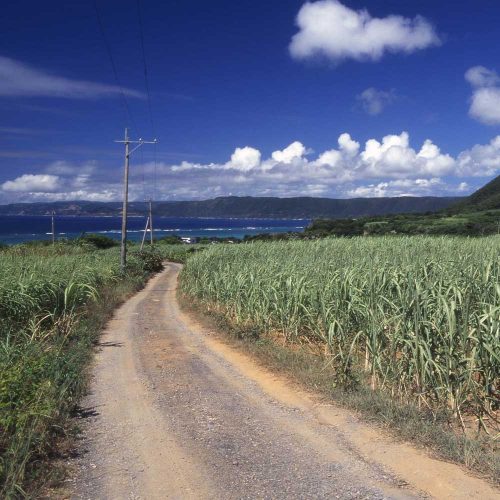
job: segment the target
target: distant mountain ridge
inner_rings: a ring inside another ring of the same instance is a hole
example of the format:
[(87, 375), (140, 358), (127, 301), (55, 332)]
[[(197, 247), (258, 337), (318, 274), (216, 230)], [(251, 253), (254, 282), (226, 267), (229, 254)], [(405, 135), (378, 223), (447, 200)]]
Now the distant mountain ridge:
[[(464, 199), (459, 197), (407, 197), (338, 199), (303, 197), (287, 198), (265, 197), (242, 197), (230, 196), (198, 201), (160, 201), (154, 203), (154, 213), (158, 216), (187, 217), (220, 217), (255, 218), (347, 218), (405, 213), (414, 213), (435, 212), (455, 205)], [(121, 215), (121, 202), (65, 201), (58, 202), (20, 203), (0, 205), (0, 215), (49, 215), (54, 211), (59, 215), (104, 216)], [(129, 207), (129, 215), (144, 215), (147, 211), (147, 204), (143, 202), (130, 202)]]

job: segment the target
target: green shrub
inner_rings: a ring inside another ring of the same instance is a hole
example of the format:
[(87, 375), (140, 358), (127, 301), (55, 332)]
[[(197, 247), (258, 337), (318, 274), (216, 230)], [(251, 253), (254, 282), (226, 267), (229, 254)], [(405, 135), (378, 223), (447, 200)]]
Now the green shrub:
[(163, 268), (163, 261), (164, 259), (161, 253), (156, 248), (152, 247), (147, 247), (142, 250), (137, 252), (134, 252), (130, 254), (131, 259), (136, 259), (135, 265), (139, 264), (138, 265), (141, 270), (146, 273), (153, 273), (161, 271)]
[(77, 240), (79, 242), (92, 244), (94, 246), (99, 249), (106, 249), (114, 247), (119, 245), (119, 242), (116, 240), (107, 236), (98, 234), (85, 234)]
[(181, 244), (183, 243), (180, 237), (175, 235), (170, 235), (161, 238), (157, 240), (157, 243), (161, 244), (176, 245)]

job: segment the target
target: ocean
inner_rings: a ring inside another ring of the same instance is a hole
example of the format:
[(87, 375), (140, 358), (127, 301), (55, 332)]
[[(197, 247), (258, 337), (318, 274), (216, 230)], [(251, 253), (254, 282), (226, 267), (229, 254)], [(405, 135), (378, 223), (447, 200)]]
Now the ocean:
[[(303, 231), (310, 221), (304, 219), (201, 218), (163, 217), (156, 217), (153, 222), (155, 237), (160, 238), (167, 235), (198, 237), (208, 236), (242, 238), (246, 235), (254, 235), (262, 233), (280, 233), (292, 231), (297, 232)], [(15, 244), (33, 240), (51, 239), (51, 216), (0, 216), (0, 242), (8, 244)], [(56, 238), (75, 238), (84, 233), (92, 233), (103, 234), (116, 239), (120, 239), (121, 217), (85, 216), (55, 216), (55, 223)], [(135, 241), (140, 240), (146, 223), (146, 217), (132, 216), (128, 218), (128, 239)]]

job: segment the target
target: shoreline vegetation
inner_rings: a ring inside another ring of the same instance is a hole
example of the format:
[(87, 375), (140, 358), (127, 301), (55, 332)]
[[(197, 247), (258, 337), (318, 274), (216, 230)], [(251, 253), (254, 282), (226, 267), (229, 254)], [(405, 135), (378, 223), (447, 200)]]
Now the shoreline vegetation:
[[(155, 238), (155, 242), (163, 245), (168, 244), (195, 243), (204, 245), (214, 243), (243, 243), (259, 241), (280, 241), (313, 240), (331, 237), (335, 237), (424, 235), (429, 236), (451, 236), (480, 237), (500, 234), (500, 209), (495, 208), (486, 210), (459, 212), (443, 212), (420, 214), (416, 213), (346, 219), (315, 219), (300, 232), (295, 231), (279, 232), (267, 232), (256, 234), (246, 235), (242, 238), (235, 236), (194, 236), (190, 233), (183, 233), (181, 229), (165, 236)], [(94, 239), (100, 238), (113, 240), (116, 244), (119, 240), (100, 233), (83, 232), (77, 238), (70, 238), (58, 236), (56, 240), (62, 242), (77, 241), (85, 241), (89, 238)], [(20, 245), (39, 244), (43, 241), (47, 244), (51, 243), (49, 239), (44, 240), (35, 240), (13, 244)], [(0, 240), (0, 249), (10, 246)]]
[(181, 274), (180, 293), (204, 313), (214, 316), (241, 340), (247, 350), (254, 352), (272, 367), (278, 368), (340, 402), (393, 429), (404, 438), (428, 446), (443, 458), (458, 462), (494, 480), (500, 478), (500, 458), (497, 437), (499, 431), (500, 343), (500, 238), (496, 236), (479, 239), (418, 237), (343, 238), (288, 242), (257, 242), (251, 245), (215, 246), (189, 259)]

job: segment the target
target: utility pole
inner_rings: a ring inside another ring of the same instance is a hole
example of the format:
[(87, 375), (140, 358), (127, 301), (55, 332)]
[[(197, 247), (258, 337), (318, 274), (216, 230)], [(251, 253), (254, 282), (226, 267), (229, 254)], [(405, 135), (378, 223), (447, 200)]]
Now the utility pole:
[(146, 226), (145, 226), (141, 243), (140, 250), (141, 252), (143, 249), (147, 232), (149, 225), (150, 218), (148, 217), (146, 222)]
[(149, 218), (150, 238), (150, 242), (152, 246), (154, 242), (153, 231), (153, 225), (152, 206), (152, 200), (150, 197), (149, 204)]
[[(145, 141), (141, 138), (136, 141), (131, 141), (128, 136), (128, 128), (125, 128), (125, 136), (124, 140), (117, 140), (116, 143), (121, 143), (125, 144), (125, 155), (124, 178), (124, 188), (123, 199), (122, 218), (121, 241), (120, 263), (122, 272), (125, 272), (126, 264), (126, 257), (127, 251), (126, 247), (127, 239), (127, 222), (128, 200), (129, 169), (129, 161), (130, 155), (144, 144), (156, 144), (158, 140), (149, 141)], [(134, 148), (130, 150), (130, 144), (137, 144)]]
[(147, 218), (146, 224), (142, 238), (140, 250), (142, 251), (144, 246), (145, 241), (148, 229), (149, 229), (150, 233), (150, 244), (152, 245), (154, 244), (153, 229), (152, 203), (152, 200), (150, 197), (149, 204), (149, 214)]
[(52, 211), (51, 219), (52, 235), (52, 243), (54, 246), (55, 242), (55, 213), (56, 212)]
[(122, 216), (121, 239), (120, 264), (122, 272), (125, 272), (126, 262), (126, 251), (127, 229), (128, 194), (129, 174), (129, 158), (130, 156), (129, 149), (128, 128), (125, 128), (125, 158), (124, 181), (124, 188), (123, 199)]

